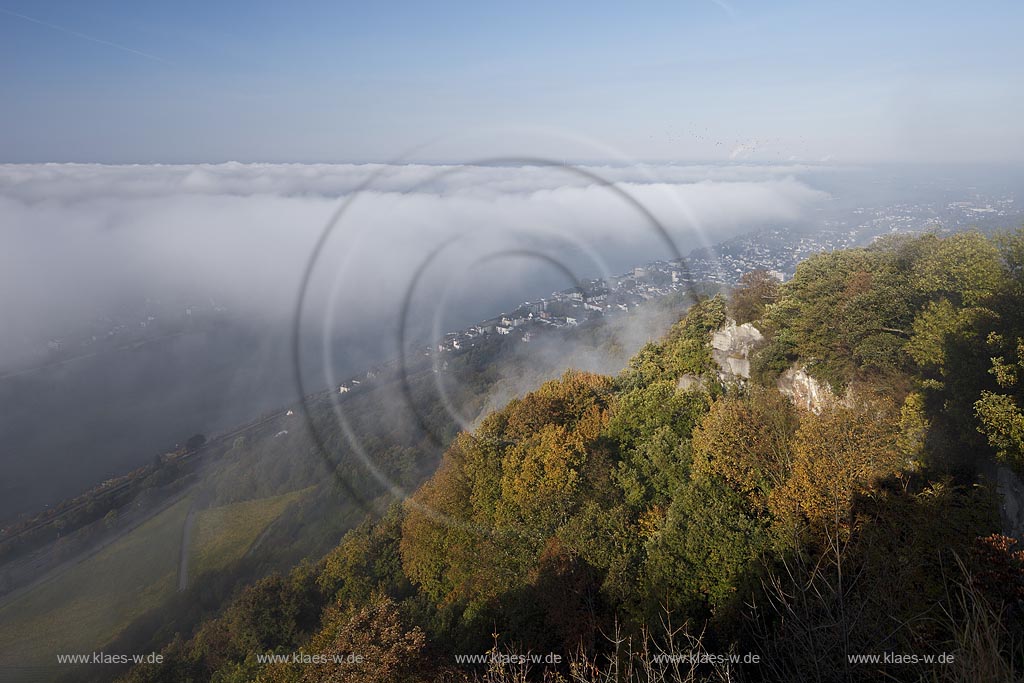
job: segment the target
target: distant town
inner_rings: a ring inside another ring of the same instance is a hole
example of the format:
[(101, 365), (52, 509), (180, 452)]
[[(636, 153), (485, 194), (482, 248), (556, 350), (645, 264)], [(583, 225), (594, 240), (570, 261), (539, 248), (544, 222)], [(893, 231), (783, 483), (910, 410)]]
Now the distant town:
[[(898, 204), (879, 209), (855, 208), (846, 219), (825, 221), (823, 230), (813, 233), (783, 227), (762, 229), (730, 239), (712, 247), (695, 249), (686, 258), (670, 261), (653, 261), (616, 276), (582, 281), (575, 287), (551, 293), (548, 297), (525, 302), (514, 310), (459, 330), (449, 332), (436, 342), (436, 352), (451, 353), (470, 348), (487, 335), (516, 335), (524, 344), (548, 330), (576, 326), (588, 320), (625, 313), (646, 301), (676, 293), (685, 293), (697, 284), (732, 286), (747, 272), (761, 269), (782, 282), (792, 277), (798, 263), (813, 254), (864, 245), (886, 234), (909, 234), (927, 231), (950, 232), (971, 228), (987, 229), (1006, 226), (1007, 219), (1021, 216), (1012, 197), (989, 198), (980, 196), (971, 201), (958, 201), (939, 206), (931, 204)], [(339, 392), (344, 393), (361, 384), (359, 378), (340, 385)]]

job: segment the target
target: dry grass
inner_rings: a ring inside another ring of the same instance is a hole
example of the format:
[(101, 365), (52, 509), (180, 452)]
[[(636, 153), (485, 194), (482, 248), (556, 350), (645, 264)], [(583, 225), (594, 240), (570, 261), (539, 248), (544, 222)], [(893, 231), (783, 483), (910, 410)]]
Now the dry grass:
[(713, 658), (735, 656), (735, 653), (710, 653), (703, 645), (703, 634), (690, 631), (687, 625), (675, 628), (667, 620), (662, 625), (662, 636), (654, 637), (648, 630), (635, 638), (624, 636), (618, 629), (607, 637), (611, 646), (608, 655), (592, 656), (582, 653), (572, 656), (563, 666), (541, 665), (517, 662), (515, 652), (501, 650), (497, 645), (490, 651), (491, 662), (484, 673), (468, 680), (484, 683), (719, 683), (737, 680), (738, 668), (727, 661), (715, 662)]
[(1019, 683), (1024, 680), (1024, 643), (1017, 639), (1008, 627), (1006, 610), (1003, 605), (994, 605), (977, 587), (965, 568), (961, 563), (960, 568), (964, 578), (958, 583), (949, 599), (951, 607), (943, 612), (948, 629), (953, 635), (953, 651), (956, 657), (954, 663), (934, 672), (932, 677), (922, 679), (949, 683), (965, 683), (979, 681), (998, 683)]

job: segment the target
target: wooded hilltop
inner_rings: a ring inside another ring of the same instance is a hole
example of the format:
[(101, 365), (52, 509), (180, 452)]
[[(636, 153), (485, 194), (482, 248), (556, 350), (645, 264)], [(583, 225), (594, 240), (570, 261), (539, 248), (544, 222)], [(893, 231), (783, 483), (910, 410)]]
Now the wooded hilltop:
[[(883, 238), (869, 247), (814, 255), (783, 285), (759, 272), (748, 274), (730, 296), (700, 300), (660, 341), (646, 345), (616, 377), (572, 371), (486, 417), (474, 433), (458, 433), (432, 477), (413, 496), (351, 531), (322, 559), (258, 581), (241, 591), (222, 614), (166, 646), (162, 665), (137, 665), (122, 681), (408, 682), (447, 681), (827, 681), (860, 680), (1011, 681), (1024, 677), (1024, 561), (1011, 485), (1024, 470), (1024, 230), (991, 238), (976, 232)], [(711, 336), (730, 321), (754, 326), (764, 338), (750, 353), (750, 379), (724, 374), (712, 353)], [(826, 390), (814, 406), (796, 405), (780, 388), (779, 377), (802, 369)], [(313, 664), (260, 661), (266, 654), (361, 655), (361, 660)], [(862, 658), (885, 653), (936, 659), (912, 666)], [(559, 660), (522, 665), (513, 654), (557, 654)], [(486, 663), (466, 664), (462, 655), (490, 655)]]

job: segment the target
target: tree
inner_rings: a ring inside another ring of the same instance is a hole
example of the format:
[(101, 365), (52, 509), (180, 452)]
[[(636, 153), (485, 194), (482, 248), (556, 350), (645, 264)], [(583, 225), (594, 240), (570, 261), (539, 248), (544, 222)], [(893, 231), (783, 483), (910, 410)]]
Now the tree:
[(684, 615), (698, 616), (705, 608), (721, 608), (747, 597), (759, 568), (759, 558), (769, 546), (770, 538), (767, 526), (750, 508), (741, 496), (716, 477), (696, 481), (680, 490), (669, 508), (663, 526), (648, 544), (643, 592), (648, 602), (648, 616), (654, 616), (662, 609), (682, 610)]
[(739, 324), (756, 321), (761, 318), (765, 310), (766, 306), (776, 301), (779, 294), (779, 281), (765, 270), (753, 270), (742, 275), (738, 284), (730, 293), (729, 310), (731, 317)]
[(561, 425), (546, 425), (532, 438), (507, 450), (504, 459), (498, 527), (513, 531), (517, 529), (527, 529), (539, 538), (549, 538), (570, 515), (578, 495), (581, 477), (580, 472), (585, 456), (582, 445)]
[(263, 652), (282, 646), (289, 646), (296, 643), (303, 629), (303, 622), (307, 622), (312, 616), (305, 613), (309, 606), (287, 577), (274, 574), (246, 588), (225, 614), (224, 626), (229, 636), (234, 654), (243, 658), (248, 652)]
[(806, 363), (812, 374), (839, 390), (861, 376), (899, 371), (904, 363), (903, 346), (912, 317), (910, 274), (901, 262), (903, 255), (891, 248), (845, 250), (815, 255), (799, 264), (793, 279), (781, 287), (779, 299), (765, 314), (768, 328), (776, 330), (768, 344), (757, 355), (755, 365), (763, 377), (766, 364), (774, 373), (784, 369), (785, 360), (798, 358)]
[(474, 504), (497, 506), (499, 492), (500, 462), (496, 447), (491, 447), (463, 432), (447, 451), (435, 475), (422, 486), (406, 504), (400, 548), (405, 573), (424, 593), (437, 602), (451, 602), (472, 598), (471, 577), (478, 569), (479, 546), (483, 537), (493, 526), (493, 517), (477, 514)]
[(991, 333), (988, 339), (989, 346), (998, 350), (1002, 354), (991, 358), (992, 367), (989, 372), (993, 375), (1001, 391), (984, 390), (974, 405), (976, 416), (979, 422), (978, 430), (987, 437), (989, 445), (995, 449), (998, 458), (1024, 473), (1024, 415), (1018, 399), (1021, 392), (1020, 380), (1024, 369), (1024, 337), (1017, 338), (1015, 346), (1006, 343), (1002, 334)]
[(911, 336), (906, 346), (907, 351), (920, 368), (934, 377), (942, 377), (951, 371), (958, 371), (957, 362), (964, 349), (972, 349), (978, 346), (984, 337), (978, 330), (995, 316), (989, 309), (957, 307), (950, 299), (942, 298), (928, 303), (918, 314), (913, 322)]
[(402, 509), (396, 503), (384, 517), (374, 523), (366, 522), (346, 533), (340, 544), (324, 558), (317, 580), (318, 587), (327, 598), (343, 604), (361, 604), (367, 602), (375, 592), (383, 592), (397, 599), (412, 592), (411, 587), (402, 570), (399, 545), (401, 535)]
[(484, 420), (475, 435), (460, 434), (446, 453), (437, 472), (407, 504), (401, 543), (402, 562), (408, 576), (436, 601), (450, 604), (468, 600), (474, 610), (522, 583), (526, 574), (533, 569), (545, 543), (572, 514), (578, 504), (588, 451), (603, 434), (612, 379), (591, 373), (568, 372), (560, 379), (549, 383)]
[(897, 413), (889, 403), (881, 402), (845, 406), (835, 401), (819, 414), (808, 413), (803, 416), (794, 439), (792, 475), (786, 485), (777, 490), (770, 501), (776, 511), (783, 515), (798, 510), (815, 525), (829, 529), (831, 533), (839, 533), (848, 522), (851, 502), (856, 494), (865, 492), (875, 480), (896, 473), (906, 463), (897, 446), (899, 430)]
[(720, 398), (713, 404), (693, 433), (693, 478), (704, 479), (721, 477), (724, 482), (739, 493), (750, 498), (759, 506), (764, 504), (768, 493), (783, 483), (789, 476), (792, 458), (790, 442), (798, 426), (797, 414), (791, 402), (776, 390), (753, 386), (744, 394)]
[(978, 418), (980, 422), (979, 431), (986, 435), (990, 444), (996, 451), (997, 457), (1024, 472), (1024, 415), (1011, 396), (985, 391), (975, 405)]
[(908, 459), (908, 463), (912, 465), (922, 462), (925, 457), (930, 424), (925, 408), (925, 397), (920, 391), (908, 393), (900, 409), (899, 426), (900, 432), (897, 438), (897, 445), (901, 454)]
[(269, 683), (329, 681), (333, 683), (410, 683), (429, 680), (421, 656), (426, 643), (425, 633), (418, 627), (407, 628), (396, 604), (388, 598), (378, 595), (360, 607), (331, 606), (325, 613), (322, 627), (299, 652), (299, 659), (308, 658), (312, 663), (293, 662), (271, 665), (255, 680)]
[(620, 379), (620, 384), (632, 388), (660, 381), (676, 382), (683, 374), (702, 375), (715, 372), (717, 368), (708, 346), (711, 334), (725, 323), (727, 304), (720, 295), (693, 305), (683, 320), (673, 326), (661, 341), (647, 344), (632, 358)]
[(929, 238), (934, 248), (927, 250), (913, 266), (913, 284), (916, 290), (930, 299), (946, 298), (952, 300), (957, 306), (973, 307), (985, 304), (1002, 287), (1004, 280), (1003, 265), (999, 251), (995, 244), (977, 231), (957, 233), (943, 239)]

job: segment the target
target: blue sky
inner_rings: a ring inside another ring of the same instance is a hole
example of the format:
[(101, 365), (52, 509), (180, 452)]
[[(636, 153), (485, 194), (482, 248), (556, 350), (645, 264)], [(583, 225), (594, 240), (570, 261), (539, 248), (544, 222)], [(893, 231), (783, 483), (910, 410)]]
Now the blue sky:
[(1020, 2), (794, 2), (540, 3), (500, 3), (24, 2), (0, 1), (0, 161), (196, 162), (201, 161), (355, 161), (403, 158), (466, 160), (498, 153), (589, 159), (805, 161), (1024, 161), (1024, 44), (1019, 35), (1024, 9)]

